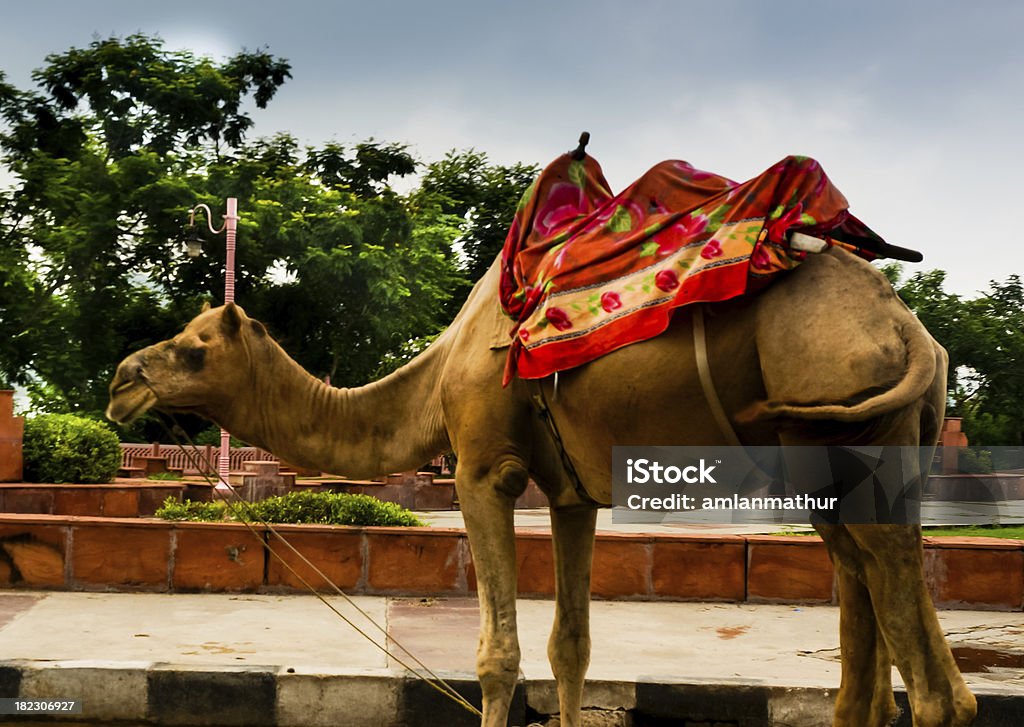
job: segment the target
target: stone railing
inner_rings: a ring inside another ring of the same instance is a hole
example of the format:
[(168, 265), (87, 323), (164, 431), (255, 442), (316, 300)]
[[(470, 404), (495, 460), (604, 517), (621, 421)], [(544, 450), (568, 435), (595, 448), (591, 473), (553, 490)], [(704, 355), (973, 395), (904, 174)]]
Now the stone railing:
[[(203, 445), (190, 452), (181, 446), (162, 444), (155, 442), (151, 444), (137, 443), (122, 443), (122, 468), (132, 468), (135, 458), (165, 458), (167, 470), (180, 470), (187, 474), (216, 474), (221, 448), (210, 445)], [(276, 457), (269, 452), (257, 447), (231, 447), (229, 454), (231, 471), (242, 471), (244, 462), (255, 461), (277, 461)]]

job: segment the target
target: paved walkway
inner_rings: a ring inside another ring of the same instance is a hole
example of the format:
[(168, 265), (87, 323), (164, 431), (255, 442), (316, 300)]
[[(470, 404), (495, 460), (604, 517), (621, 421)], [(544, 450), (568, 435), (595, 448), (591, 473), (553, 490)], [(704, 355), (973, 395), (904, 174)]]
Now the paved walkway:
[[(694, 534), (713, 535), (735, 534), (744, 535), (777, 533), (786, 530), (812, 531), (810, 526), (791, 526), (775, 524), (744, 524), (722, 523), (711, 524), (651, 523), (629, 523), (613, 522), (613, 511), (609, 509), (599, 509), (597, 517), (597, 531), (628, 533)], [(550, 530), (550, 517), (548, 508), (514, 510), (515, 528), (543, 529)], [(429, 511), (416, 513), (426, 524), (438, 527), (464, 528), (464, 521), (461, 511)]]
[[(134, 724), (231, 724), (357, 727), (472, 725), (476, 722), (414, 679), (311, 596), (196, 594), (151, 594), (2, 591), (0, 601), (0, 696), (83, 700), (83, 720), (121, 720)], [(826, 725), (839, 678), (837, 608), (818, 606), (603, 601), (592, 604), (594, 641), (587, 695), (589, 707), (626, 710), (653, 717), (716, 721), (743, 726), (775, 724), (806, 727)], [(943, 626), (964, 662), (969, 682), (982, 699), (982, 725), (1016, 725), (1024, 709), (1024, 615), (1017, 613), (942, 611)], [(472, 699), (479, 700), (473, 672), (478, 616), (475, 601), (360, 597), (354, 601), (432, 669), (448, 677)], [(522, 600), (519, 604), (523, 686), (516, 700), (514, 725), (558, 710), (544, 647), (554, 611), (552, 601)], [(331, 598), (341, 612), (373, 631), (350, 605)]]
[[(669, 534), (696, 533), (708, 535), (735, 534), (739, 535), (770, 534), (786, 531), (812, 531), (810, 525), (711, 523), (648, 522), (632, 523), (615, 522), (612, 509), (600, 509), (598, 513), (597, 530), (626, 533), (658, 533)], [(975, 524), (979, 522), (1000, 522), (1004, 524), (1024, 523), (1024, 500), (993, 503), (926, 503), (922, 512), (922, 518), (925, 525), (940, 526)], [(550, 520), (548, 508), (515, 510), (515, 527), (550, 529)], [(441, 527), (464, 528), (461, 511), (430, 511), (416, 513), (428, 524)]]

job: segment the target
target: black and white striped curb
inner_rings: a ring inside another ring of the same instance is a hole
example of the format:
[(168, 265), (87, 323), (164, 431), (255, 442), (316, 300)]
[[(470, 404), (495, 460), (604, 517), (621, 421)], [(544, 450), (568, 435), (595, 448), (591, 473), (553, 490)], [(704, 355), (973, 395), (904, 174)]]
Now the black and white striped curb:
[[(478, 719), (418, 679), (385, 669), (339, 671), (305, 670), (300, 667), (246, 666), (231, 668), (97, 660), (93, 661), (0, 661), (0, 697), (42, 700), (81, 700), (82, 714), (53, 717), (53, 721), (72, 720), (117, 724), (146, 725), (272, 727), (477, 727)], [(749, 681), (630, 682), (593, 680), (586, 683), (585, 708), (620, 713), (623, 725), (630, 723), (626, 715), (654, 724), (721, 723), (743, 727), (819, 727), (830, 724), (835, 690), (812, 687), (787, 687)], [(1024, 722), (1024, 694), (1019, 689), (994, 687), (984, 690), (973, 688), (979, 699), (979, 715), (974, 727), (1020, 727)], [(521, 680), (514, 695), (509, 725), (520, 727), (557, 712), (557, 697), (553, 680)], [(480, 705), (480, 687), (472, 674), (440, 674), (472, 703)], [(897, 703), (904, 709), (896, 727), (911, 727), (905, 693), (897, 692)], [(0, 724), (16, 720), (11, 716), (1, 716)]]

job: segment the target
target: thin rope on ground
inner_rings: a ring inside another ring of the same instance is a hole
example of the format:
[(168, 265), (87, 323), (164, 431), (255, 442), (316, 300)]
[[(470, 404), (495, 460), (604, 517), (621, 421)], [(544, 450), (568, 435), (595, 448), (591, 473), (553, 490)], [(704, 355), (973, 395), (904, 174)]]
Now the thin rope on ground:
[[(194, 453), (199, 449), (171, 415), (175, 429), (182, 433), (190, 447), (182, 444), (174, 431), (168, 427), (162, 418), (158, 419), (169, 437), (180, 447), (190, 463), (199, 473), (228, 509), (231, 515), (245, 526), (255, 537), (263, 542), (263, 547), (285, 567), (306, 589), (340, 618), (373, 645), (402, 667), (440, 693), (476, 716), (482, 717), (482, 713), (453, 687), (436, 674), (378, 623), (320, 569), (290, 543), (268, 522), (254, 515), (250, 503), (240, 496), (228, 482), (222, 482), (247, 512), (241, 517), (235, 507), (214, 484)], [(342, 598), (380, 632), (424, 672), (427, 676), (413, 668), (344, 615), (314, 587), (264, 539), (252, 524), (254, 519), (318, 575), (335, 594)], [(218, 482), (222, 481), (218, 474)]]

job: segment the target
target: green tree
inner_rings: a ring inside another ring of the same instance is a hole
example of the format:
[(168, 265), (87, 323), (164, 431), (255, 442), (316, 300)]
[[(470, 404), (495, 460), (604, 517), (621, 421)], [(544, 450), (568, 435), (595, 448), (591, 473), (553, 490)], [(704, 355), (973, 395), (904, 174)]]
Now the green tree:
[[(438, 206), (441, 212), (459, 217), (461, 230), (459, 245), (468, 280), (472, 283), (482, 277), (502, 248), (518, 202), (540, 171), (539, 166), (526, 164), (500, 165), (490, 163), (486, 154), (471, 149), (450, 152), (441, 160), (428, 165), (416, 197), (421, 204)], [(468, 286), (455, 296), (453, 303), (460, 305), (468, 292)]]
[(1005, 282), (991, 282), (988, 293), (969, 302), (977, 333), (968, 363), (977, 374), (979, 385), (976, 394), (964, 403), (963, 413), (969, 436), (974, 435), (976, 443), (990, 445), (1024, 445), (1024, 288), (1020, 275), (1011, 275)]
[(991, 281), (988, 293), (969, 299), (944, 290), (945, 272), (937, 270), (916, 274), (901, 282), (899, 265), (889, 265), (882, 269), (895, 285), (899, 294), (950, 355), (950, 367), (948, 381), (950, 400), (949, 415), (964, 417), (964, 430), (972, 444), (991, 446), (1024, 444), (1024, 288), (1019, 275), (1012, 275), (1004, 282)]
[[(336, 385), (356, 385), (371, 380), (389, 351), (402, 349), (411, 339), (437, 333), (447, 322), (444, 305), (464, 280), (457, 269), (451, 245), (459, 233), (458, 220), (434, 207), (414, 206), (387, 187), (386, 178), (411, 172), (414, 162), (402, 146), (365, 142), (349, 151), (337, 145), (300, 152), (291, 136), (280, 135), (245, 147), (231, 163), (210, 168), (211, 187), (221, 190), (234, 189), (246, 214), (240, 224), (239, 266), (248, 272), (239, 281), (239, 299), (249, 312), (265, 321), (291, 354), (314, 375), (329, 375)], [(206, 283), (207, 273), (200, 264), (193, 273), (201, 278), (182, 287), (191, 289)]]
[(187, 210), (200, 201), (222, 211), (224, 197), (238, 197), (241, 214), (236, 264), (238, 301), (253, 315), (265, 319), (303, 366), (340, 384), (364, 383), (393, 349), (401, 352), (417, 337), (436, 333), (447, 320), (444, 305), (463, 281), (450, 246), (460, 232), (460, 220), (428, 200), (411, 201), (392, 192), (388, 179), (414, 172), (415, 162), (404, 146), (368, 141), (348, 148), (335, 144), (302, 150), (287, 133), (249, 142), (244, 135), (253, 122), (241, 109), (249, 97), (263, 108), (289, 75), (288, 63), (263, 52), (239, 54), (221, 63), (164, 48), (158, 39), (135, 36), (101, 41), (54, 56), (34, 76), (42, 92), (23, 92), (0, 81), (0, 110), (7, 129), (0, 138), (1, 159), (18, 181), (0, 200), (0, 377), (29, 387), (38, 409), (95, 412), (102, 409), (113, 367), (126, 353), (172, 335), (208, 300), (218, 304), (223, 291), (224, 237), (208, 241), (200, 258), (187, 258), (180, 240)]
[(0, 80), (0, 111), (6, 126), (0, 138), (1, 159), (17, 183), (0, 198), (0, 329), (11, 336), (0, 336), (0, 371), (7, 380), (45, 390), (67, 402), (67, 408), (90, 411), (100, 408), (112, 364), (130, 347), (170, 332), (182, 318), (162, 284), (176, 259), (181, 212), (195, 200), (188, 176), (195, 173), (197, 150), (218, 154), (239, 144), (253, 121), (240, 109), (247, 96), (262, 108), (289, 75), (288, 64), (263, 52), (238, 54), (220, 65), (185, 51), (166, 51), (160, 41), (139, 35), (93, 42), (89, 47), (51, 56), (33, 76), (41, 91), (21, 91)]

